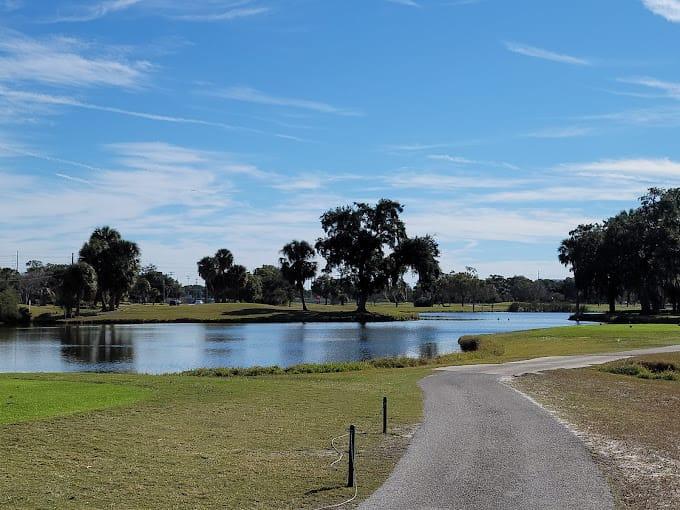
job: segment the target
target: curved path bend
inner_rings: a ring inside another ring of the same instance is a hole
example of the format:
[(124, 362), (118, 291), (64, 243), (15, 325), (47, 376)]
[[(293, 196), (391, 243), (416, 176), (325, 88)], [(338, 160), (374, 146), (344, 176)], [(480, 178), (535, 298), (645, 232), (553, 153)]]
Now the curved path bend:
[(680, 351), (680, 345), (599, 355), (550, 357), (495, 365), (473, 365), (443, 368), (419, 382), (425, 393), (425, 416), (407, 451), (386, 483), (358, 508), (366, 510), (467, 509), (612, 509), (614, 504), (608, 485), (585, 447), (576, 436), (541, 407), (503, 382), (506, 377), (557, 369), (586, 367), (636, 355)]

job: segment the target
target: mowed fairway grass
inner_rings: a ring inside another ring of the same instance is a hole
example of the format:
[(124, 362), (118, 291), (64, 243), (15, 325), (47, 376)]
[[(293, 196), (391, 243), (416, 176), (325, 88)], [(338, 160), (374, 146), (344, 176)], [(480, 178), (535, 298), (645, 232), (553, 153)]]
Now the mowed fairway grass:
[(0, 380), (0, 425), (22, 422), (120, 406), (130, 404), (143, 398), (148, 394), (148, 390), (134, 386), (117, 385), (102, 383), (90, 383), (53, 380), (35, 380), (19, 379), (3, 376)]
[[(343, 458), (336, 471), (328, 466), (337, 457), (329, 445), (332, 437), (343, 434), (351, 423), (366, 434), (358, 434), (357, 476), (360, 497), (366, 497), (386, 479), (403, 450), (422, 411), (421, 393), (416, 382), (428, 373), (427, 369), (414, 368), (397, 370), (368, 370), (357, 372), (219, 379), (204, 377), (88, 374), (0, 375), (2, 406), (0, 433), (0, 508), (310, 508), (349, 499), (354, 490), (345, 488), (346, 464)], [(382, 436), (380, 416), (383, 394), (389, 397), (391, 434)], [(10, 392), (17, 404), (6, 403)], [(346, 449), (345, 437), (337, 445)], [(23, 411), (6, 411), (15, 405)]]
[[(538, 357), (611, 352), (650, 347), (655, 347), (680, 344), (680, 326), (671, 324), (637, 324), (633, 325), (605, 324), (583, 324), (579, 326), (570, 326), (483, 336), (481, 358), (473, 361), (478, 362), (501, 362)], [(445, 358), (456, 357), (461, 355), (453, 355)]]

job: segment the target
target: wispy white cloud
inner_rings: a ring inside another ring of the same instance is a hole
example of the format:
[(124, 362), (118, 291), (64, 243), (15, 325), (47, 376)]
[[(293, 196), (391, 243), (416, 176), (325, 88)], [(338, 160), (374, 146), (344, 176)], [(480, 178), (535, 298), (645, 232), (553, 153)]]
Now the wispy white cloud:
[(124, 167), (142, 170), (152, 170), (164, 172), (170, 172), (178, 168), (190, 168), (208, 170), (231, 175), (235, 174), (244, 175), (259, 179), (271, 179), (277, 176), (273, 173), (261, 170), (256, 166), (235, 161), (233, 156), (224, 152), (201, 150), (160, 142), (131, 142), (110, 144), (106, 147), (117, 155), (117, 162)]
[(461, 189), (490, 188), (501, 188), (525, 183), (527, 181), (496, 178), (482, 178), (478, 176), (456, 175), (451, 175), (439, 173), (426, 173), (419, 171), (409, 170), (390, 175), (385, 178), (386, 182), (394, 188), (419, 189), (429, 190), (434, 192)]
[(533, 243), (557, 240), (576, 225), (588, 218), (584, 215), (573, 212), (557, 211), (553, 209), (538, 209), (510, 210), (506, 208), (463, 206), (449, 202), (436, 202), (425, 208), (419, 208), (414, 212), (408, 212), (406, 219), (409, 230), (417, 234), (429, 232), (445, 243), (475, 240), (480, 241), (507, 241), (515, 243)]
[(299, 142), (306, 142), (307, 140), (290, 135), (268, 132), (254, 128), (201, 119), (124, 109), (116, 107), (89, 103), (70, 96), (59, 96), (8, 89), (0, 86), (0, 97), (14, 104), (23, 105), (41, 105), (57, 107), (69, 107), (110, 113), (166, 123), (188, 124), (220, 128), (230, 130), (235, 130), (257, 134), (266, 135)]
[(545, 202), (557, 204), (567, 202), (571, 204), (583, 202), (600, 202), (605, 201), (622, 202), (631, 201), (637, 198), (645, 189), (644, 185), (619, 184), (615, 187), (594, 184), (587, 188), (580, 185), (570, 185), (539, 187), (534, 187), (530, 189), (497, 192), (480, 196), (477, 200), (484, 203), (492, 202), (501, 203), (528, 203)]
[(552, 51), (537, 47), (510, 41), (505, 41), (505, 47), (511, 52), (530, 57), (561, 63), (575, 65), (588, 66), (593, 65), (591, 61), (587, 59), (564, 54), (557, 53)]
[(380, 147), (384, 150), (392, 152), (402, 152), (406, 153), (413, 152), (420, 152), (441, 149), (451, 148), (478, 144), (480, 140), (466, 140), (468, 141), (433, 143), (424, 143), (416, 142), (412, 143), (390, 144)]
[[(617, 174), (637, 176), (642, 177), (671, 178), (680, 178), (680, 162), (674, 161), (668, 158), (659, 158), (653, 159), (637, 158), (635, 159), (605, 159), (597, 161), (581, 163), (572, 163), (562, 165), (558, 168), (568, 172), (580, 173), (585, 172), (600, 174), (605, 174), (612, 176)], [(618, 193), (618, 189), (613, 191)]]
[(617, 81), (624, 83), (636, 85), (661, 91), (668, 97), (675, 99), (680, 99), (680, 83), (661, 80), (651, 77), (633, 77), (629, 78), (621, 78)]
[(98, 171), (102, 171), (101, 168), (85, 163), (61, 158), (55, 157), (32, 150), (19, 144), (0, 141), (0, 155), (15, 157), (26, 157), (40, 160), (52, 163), (63, 164), (88, 170)]
[(53, 22), (83, 22), (90, 21), (101, 18), (109, 14), (129, 9), (134, 6), (139, 4), (144, 0), (107, 0), (105, 1), (95, 2), (75, 9), (73, 14), (60, 15), (51, 20)]
[(51, 85), (87, 87), (101, 85), (129, 88), (139, 87), (147, 81), (149, 73), (155, 68), (152, 64), (144, 60), (126, 61), (116, 56), (107, 56), (104, 51), (95, 52), (91, 46), (74, 39), (57, 37), (41, 40), (34, 39), (13, 31), (0, 31), (0, 82), (32, 82)]
[(24, 4), (24, 0), (2, 0), (0, 3), (0, 11), (10, 12), (18, 10), (22, 8)]
[(232, 87), (224, 89), (210, 92), (214, 96), (237, 101), (293, 108), (314, 111), (320, 113), (350, 116), (358, 116), (363, 114), (356, 110), (335, 106), (328, 103), (312, 100), (295, 98), (271, 95), (250, 87)]
[(411, 7), (421, 7), (421, 4), (413, 0), (386, 0), (387, 2), (401, 5)]
[(54, 106), (62, 106), (79, 108), (106, 112), (141, 118), (149, 120), (174, 123), (180, 123), (204, 125), (229, 129), (248, 129), (238, 127), (223, 123), (204, 120), (129, 110), (84, 102), (72, 97), (64, 96), (57, 96), (39, 93), (11, 90), (0, 87), (0, 96), (19, 102), (31, 102)]
[(426, 156), (429, 159), (448, 162), (463, 165), (475, 164), (478, 163), (477, 161), (458, 156), (453, 156), (446, 154), (434, 154)]
[(63, 179), (67, 180), (84, 184), (93, 185), (92, 181), (85, 179), (77, 177), (72, 176), (67, 174), (60, 173), (56, 173), (55, 175)]
[(458, 156), (454, 156), (447, 154), (432, 154), (427, 156), (430, 160), (449, 162), (458, 165), (471, 165), (490, 166), (507, 168), (513, 170), (519, 170), (518, 166), (507, 162), (501, 161), (477, 160), (470, 159)]
[(277, 189), (285, 191), (303, 191), (316, 190), (323, 187), (321, 178), (309, 176), (311, 177), (302, 177), (298, 178), (292, 177), (286, 177), (279, 183), (272, 186)]
[(452, 6), (464, 6), (478, 4), (484, 1), (485, 0), (453, 0), (451, 1), (446, 3), (445, 5)]
[(235, 8), (220, 12), (200, 14), (186, 14), (173, 16), (173, 19), (197, 22), (212, 22), (227, 21), (264, 14), (270, 12), (270, 8), (266, 7), (246, 7), (242, 8)]
[(680, 22), (680, 0), (641, 0), (644, 6), (653, 13), (663, 17), (668, 21), (677, 23)]
[(533, 138), (556, 139), (580, 137), (592, 134), (594, 130), (590, 127), (569, 126), (567, 127), (562, 127), (546, 128), (530, 132), (525, 135), (526, 137)]
[(112, 14), (137, 8), (139, 12), (149, 15), (161, 15), (174, 20), (196, 22), (212, 22), (227, 21), (264, 14), (270, 11), (270, 7), (262, 6), (246, 6), (253, 3), (253, 0), (214, 0), (207, 2), (186, 2), (174, 0), (100, 0), (86, 4), (78, 3), (62, 8), (59, 14), (47, 21), (53, 23), (86, 22), (96, 20)]
[(577, 120), (586, 121), (609, 122), (630, 125), (638, 125), (658, 127), (672, 127), (680, 125), (680, 107), (676, 106), (662, 106), (658, 107), (633, 109), (606, 113), (582, 116)]

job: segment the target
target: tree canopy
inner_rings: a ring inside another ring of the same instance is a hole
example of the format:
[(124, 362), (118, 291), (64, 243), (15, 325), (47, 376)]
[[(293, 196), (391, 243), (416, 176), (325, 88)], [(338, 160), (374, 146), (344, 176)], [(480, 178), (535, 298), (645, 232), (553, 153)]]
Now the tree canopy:
[(118, 231), (106, 226), (95, 229), (89, 239), (80, 250), (80, 261), (85, 262), (94, 268), (97, 277), (98, 287), (96, 299), (101, 301), (103, 310), (113, 310), (118, 307), (122, 298), (131, 288), (139, 271), (140, 259), (140, 251), (136, 243), (124, 240)]
[(84, 262), (79, 262), (66, 267), (59, 276), (60, 282), (57, 288), (57, 303), (64, 308), (65, 316), (70, 318), (74, 307), (76, 310), (76, 316), (80, 316), (80, 311), (81, 303), (87, 299), (91, 299), (95, 296), (97, 289), (97, 276), (93, 267)]
[(669, 300), (676, 312), (680, 305), (680, 188), (665, 189), (651, 188), (640, 200), (639, 208), (622, 212), (600, 223), (581, 225), (569, 233), (569, 237), (562, 241), (559, 250), (559, 261), (571, 268), (579, 296), (594, 293), (607, 296), (611, 313), (615, 311), (616, 298), (623, 293), (634, 294), (641, 303), (643, 313), (657, 313)]
[[(398, 202), (382, 198), (377, 204), (355, 203), (349, 206), (339, 207), (328, 211), (321, 216), (321, 225), (326, 237), (319, 238), (316, 244), (316, 248), (326, 261), (325, 271), (330, 272), (336, 269), (343, 278), (350, 279), (356, 291), (357, 311), (364, 314), (369, 296), (383, 291), (390, 281), (397, 282), (408, 267), (418, 272), (420, 278), (430, 278), (430, 274), (438, 271), (436, 257), (440, 254), (432, 237), (408, 239), (404, 223), (400, 217), (404, 207)], [(434, 271), (433, 262), (437, 266)]]
[(317, 263), (312, 260), (316, 254), (315, 250), (308, 242), (294, 240), (284, 246), (281, 251), (283, 256), (279, 260), (282, 275), (299, 293), (303, 309), (307, 312), (307, 307), (304, 295), (304, 285), (306, 281), (315, 277), (317, 270)]

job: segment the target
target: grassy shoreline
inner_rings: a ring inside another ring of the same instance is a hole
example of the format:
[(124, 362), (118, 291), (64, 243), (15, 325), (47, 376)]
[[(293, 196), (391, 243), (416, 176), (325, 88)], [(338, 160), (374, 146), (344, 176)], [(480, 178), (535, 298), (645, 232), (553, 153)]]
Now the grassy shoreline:
[[(579, 314), (578, 319), (582, 321), (599, 322), (611, 324), (673, 324), (680, 325), (680, 314), (670, 312), (651, 315), (644, 315), (638, 311), (620, 311), (613, 313), (604, 312), (598, 313), (590, 312)], [(574, 315), (569, 318), (574, 321), (578, 318)]]

